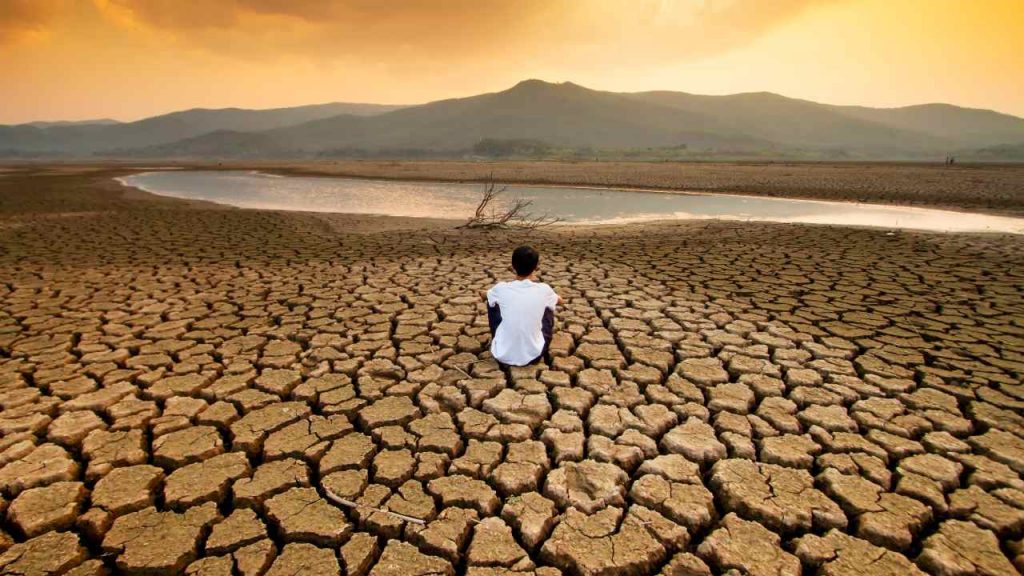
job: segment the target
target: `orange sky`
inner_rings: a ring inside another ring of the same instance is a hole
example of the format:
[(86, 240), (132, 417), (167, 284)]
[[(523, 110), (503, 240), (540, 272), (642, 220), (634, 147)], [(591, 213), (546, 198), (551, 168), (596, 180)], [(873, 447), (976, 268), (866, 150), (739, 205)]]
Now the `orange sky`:
[(504, 89), (525, 78), (572, 81), (594, 88), (621, 91), (664, 89), (713, 94), (763, 90), (829, 103), (892, 106), (941, 101), (1024, 116), (1024, 0), (200, 0), (0, 0), (0, 123), (108, 117), (129, 120), (189, 107), (273, 107), (333, 101), (412, 103)]

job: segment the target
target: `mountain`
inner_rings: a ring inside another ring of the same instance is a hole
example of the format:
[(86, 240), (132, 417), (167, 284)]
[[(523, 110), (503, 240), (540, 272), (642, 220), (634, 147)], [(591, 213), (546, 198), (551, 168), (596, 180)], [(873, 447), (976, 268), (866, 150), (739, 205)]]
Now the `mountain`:
[(832, 108), (850, 117), (879, 123), (896, 128), (930, 134), (946, 139), (963, 147), (979, 147), (995, 144), (1015, 143), (1024, 140), (1024, 119), (989, 110), (965, 108), (946, 104), (927, 104), (897, 108), (885, 109), (849, 106)]
[(829, 105), (767, 93), (708, 96), (666, 91), (621, 93), (593, 90), (575, 84), (526, 80), (504, 91), (404, 107), (339, 104), (271, 110), (191, 110), (114, 126), (0, 127), (0, 150), (14, 156), (29, 153), (146, 157), (252, 157), (397, 156), (426, 155), (454, 157), (476, 154), (547, 154), (551, 153), (590, 154), (613, 151), (632, 157), (656, 156), (667, 150), (670, 157), (725, 155), (810, 158), (935, 159), (957, 151), (983, 149), (1024, 142), (1024, 119), (991, 111), (936, 104), (888, 109)]
[(46, 128), (58, 126), (71, 126), (94, 125), (107, 125), (120, 124), (121, 122), (117, 120), (106, 118), (101, 119), (96, 119), (77, 121), (38, 121), (21, 124), (19, 126), (26, 126), (38, 128)]
[(1016, 144), (1001, 144), (994, 146), (970, 150), (965, 150), (959, 152), (953, 155), (957, 160), (961, 160), (985, 162), (1024, 162), (1024, 142), (1020, 142)]
[(722, 96), (705, 96), (676, 92), (644, 92), (631, 95), (638, 100), (667, 106), (687, 112), (707, 115), (733, 130), (789, 147), (818, 149), (845, 148), (890, 153), (915, 149), (940, 149), (952, 145), (951, 140), (926, 132), (907, 128), (871, 119), (856, 118), (839, 112), (835, 107), (804, 100), (788, 98), (772, 93), (750, 93)]
[(772, 143), (730, 130), (704, 115), (637, 101), (626, 95), (591, 90), (571, 83), (553, 84), (537, 81), (524, 81), (505, 91), (464, 98), (438, 101), (372, 117), (341, 116), (268, 132), (283, 145), (292, 149), (327, 150), (336, 148), (466, 150), (482, 139), (531, 139), (563, 147), (613, 149), (673, 146), (683, 144), (703, 146), (766, 146)]
[(118, 149), (124, 150), (159, 145), (197, 137), (212, 132), (224, 130), (251, 132), (260, 132), (344, 114), (363, 116), (387, 112), (401, 107), (374, 104), (330, 103), (317, 105), (260, 110), (251, 110), (234, 108), (220, 109), (192, 109), (149, 118), (133, 122), (112, 124), (84, 124), (35, 126), (31, 125), (0, 126), (0, 149), (58, 153), (81, 156)]
[(295, 155), (293, 151), (282, 147), (270, 136), (263, 132), (252, 133), (229, 130), (220, 130), (170, 143), (159, 144), (138, 148), (115, 149), (105, 152), (103, 156), (122, 157), (172, 158), (188, 157), (197, 158), (214, 158), (221, 157), (244, 158), (290, 157)]

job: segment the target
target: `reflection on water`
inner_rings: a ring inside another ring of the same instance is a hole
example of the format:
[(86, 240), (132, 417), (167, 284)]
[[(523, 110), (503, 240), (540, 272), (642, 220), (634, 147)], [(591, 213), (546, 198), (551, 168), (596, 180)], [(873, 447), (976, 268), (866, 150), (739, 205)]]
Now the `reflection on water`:
[[(547, 213), (573, 223), (619, 223), (661, 219), (717, 219), (870, 226), (956, 232), (983, 231), (1024, 234), (1024, 219), (906, 207), (726, 195), (686, 194), (536, 186), (509, 186), (504, 195), (506, 200), (524, 198), (532, 201), (534, 213)], [(398, 216), (463, 219), (472, 214), (483, 188), (478, 184), (422, 183), (315, 177), (283, 177), (243, 171), (174, 171), (144, 173), (122, 178), (123, 183), (166, 196), (210, 201), (246, 208), (391, 215)]]

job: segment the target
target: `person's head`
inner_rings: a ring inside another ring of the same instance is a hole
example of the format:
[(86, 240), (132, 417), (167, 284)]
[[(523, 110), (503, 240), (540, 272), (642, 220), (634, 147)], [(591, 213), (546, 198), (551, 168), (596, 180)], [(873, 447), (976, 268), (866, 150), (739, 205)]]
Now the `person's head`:
[(539, 261), (539, 253), (531, 246), (524, 245), (517, 248), (513, 251), (512, 258), (512, 266), (517, 276), (523, 278), (530, 276), (537, 268)]

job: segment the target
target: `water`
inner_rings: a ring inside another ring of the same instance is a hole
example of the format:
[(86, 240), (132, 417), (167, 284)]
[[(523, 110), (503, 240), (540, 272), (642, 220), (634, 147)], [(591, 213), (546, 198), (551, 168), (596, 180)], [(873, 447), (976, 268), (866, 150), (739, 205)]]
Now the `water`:
[[(531, 212), (559, 217), (568, 223), (600, 224), (672, 219), (711, 219), (867, 226), (954, 232), (1002, 232), (1024, 234), (1024, 219), (909, 207), (693, 193), (675, 194), (606, 189), (532, 186), (509, 186), (501, 197), (506, 202), (519, 198), (532, 200)], [(245, 208), (389, 215), (395, 216), (464, 219), (473, 213), (483, 188), (481, 184), (426, 183), (319, 177), (280, 176), (244, 171), (168, 171), (142, 173), (120, 179), (123, 183), (157, 194), (180, 198), (205, 200)]]

